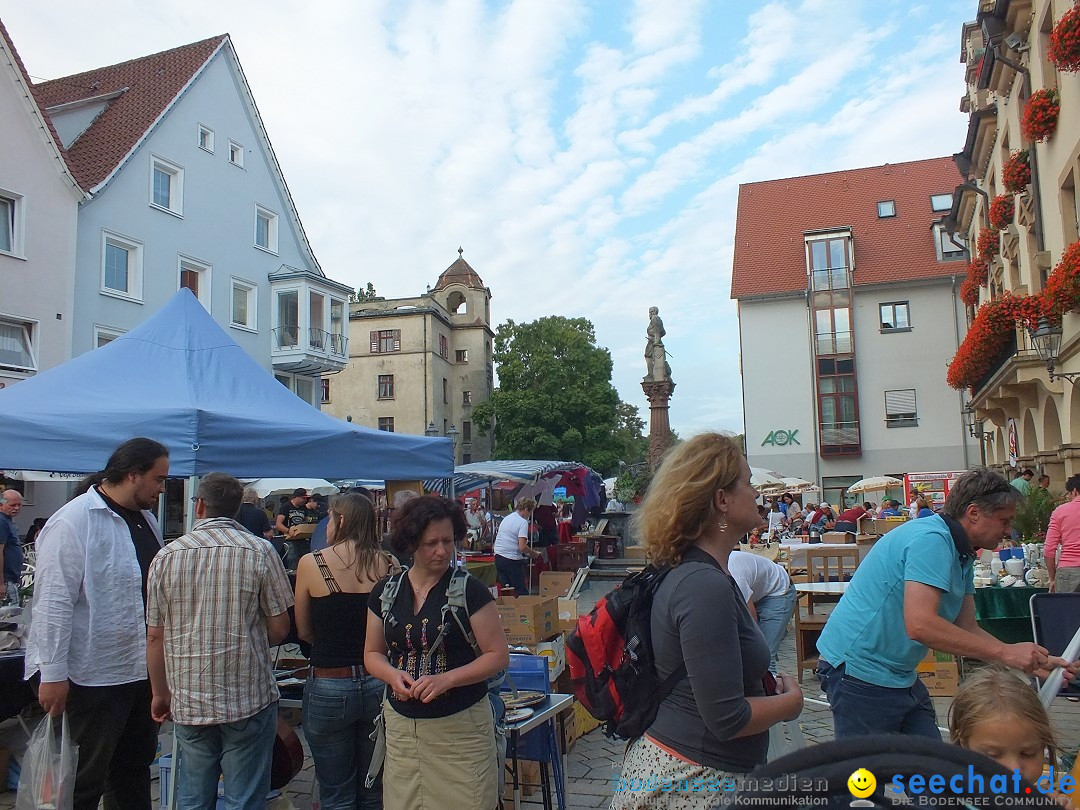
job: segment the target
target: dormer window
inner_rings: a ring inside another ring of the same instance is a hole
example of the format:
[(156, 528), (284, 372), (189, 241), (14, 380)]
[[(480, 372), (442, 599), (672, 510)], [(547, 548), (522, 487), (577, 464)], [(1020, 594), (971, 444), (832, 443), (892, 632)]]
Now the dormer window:
[(894, 200), (884, 200), (877, 203), (877, 212), (879, 218), (890, 218), (896, 216), (896, 205)]

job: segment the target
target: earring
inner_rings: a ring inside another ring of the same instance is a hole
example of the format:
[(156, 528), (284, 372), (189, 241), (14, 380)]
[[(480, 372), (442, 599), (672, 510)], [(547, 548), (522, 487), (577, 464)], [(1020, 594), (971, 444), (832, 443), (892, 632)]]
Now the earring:
[(718, 527), (721, 532), (727, 531), (729, 527), (729, 524), (726, 517), (721, 517), (717, 524)]

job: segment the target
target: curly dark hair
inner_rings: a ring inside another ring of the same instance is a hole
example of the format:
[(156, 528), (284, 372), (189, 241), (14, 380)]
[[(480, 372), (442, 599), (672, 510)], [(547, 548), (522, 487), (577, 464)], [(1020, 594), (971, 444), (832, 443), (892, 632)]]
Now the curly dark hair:
[(426, 495), (412, 498), (397, 510), (393, 518), (389, 543), (393, 551), (401, 557), (411, 557), (419, 546), (421, 536), (432, 522), (447, 519), (451, 521), (455, 542), (462, 542), (467, 532), (467, 525), (462, 506), (455, 501), (438, 495)]

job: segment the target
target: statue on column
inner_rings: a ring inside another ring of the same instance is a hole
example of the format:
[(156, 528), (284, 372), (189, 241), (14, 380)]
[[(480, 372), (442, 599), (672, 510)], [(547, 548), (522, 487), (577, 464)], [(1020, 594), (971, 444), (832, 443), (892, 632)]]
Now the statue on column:
[(662, 381), (671, 379), (671, 371), (668, 363), (666, 350), (662, 339), (666, 334), (663, 322), (658, 313), (658, 308), (654, 306), (649, 309), (650, 320), (647, 330), (647, 342), (644, 355), (647, 367), (647, 373), (643, 380), (648, 381)]

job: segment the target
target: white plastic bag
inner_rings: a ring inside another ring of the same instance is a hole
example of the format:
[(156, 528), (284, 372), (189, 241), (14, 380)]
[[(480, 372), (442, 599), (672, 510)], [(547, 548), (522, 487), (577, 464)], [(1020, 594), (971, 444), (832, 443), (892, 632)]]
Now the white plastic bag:
[(67, 719), (65, 713), (58, 734), (56, 719), (49, 715), (38, 726), (32, 734), (22, 763), (15, 810), (72, 810), (78, 755), (78, 747), (70, 737)]

